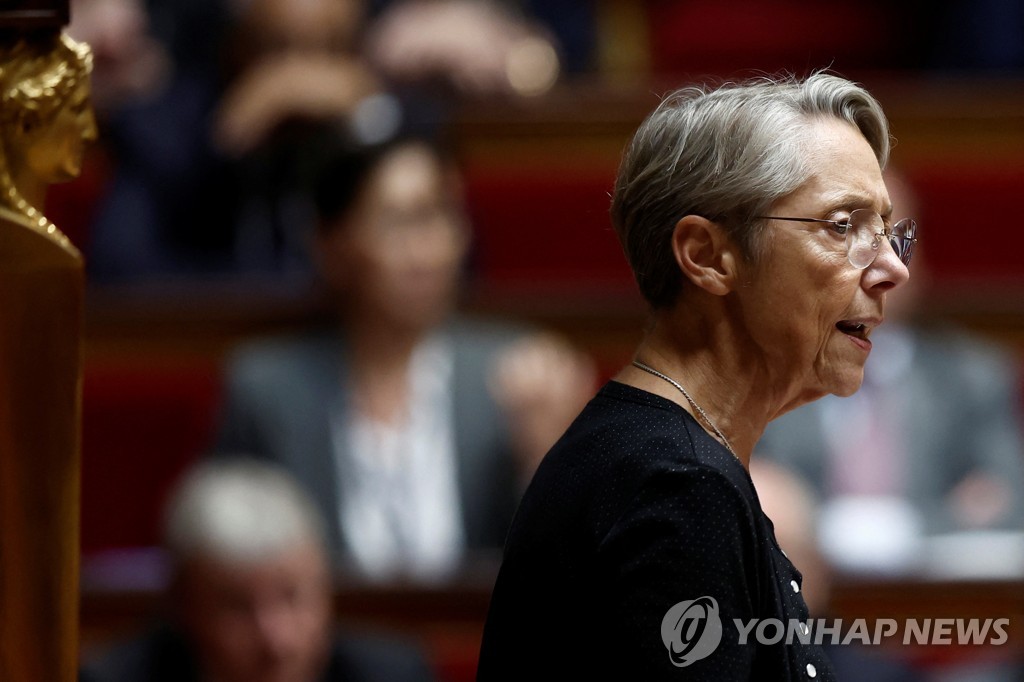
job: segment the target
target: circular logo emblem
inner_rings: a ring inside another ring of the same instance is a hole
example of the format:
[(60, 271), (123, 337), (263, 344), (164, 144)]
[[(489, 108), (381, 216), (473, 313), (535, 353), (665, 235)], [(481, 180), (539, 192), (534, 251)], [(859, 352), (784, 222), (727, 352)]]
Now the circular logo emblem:
[(664, 616), (661, 627), (662, 640), (668, 651), (670, 660), (674, 666), (685, 667), (708, 656), (715, 651), (722, 638), (722, 626), (718, 611), (718, 605), (715, 599), (709, 596), (703, 596), (696, 599), (679, 602), (670, 608)]

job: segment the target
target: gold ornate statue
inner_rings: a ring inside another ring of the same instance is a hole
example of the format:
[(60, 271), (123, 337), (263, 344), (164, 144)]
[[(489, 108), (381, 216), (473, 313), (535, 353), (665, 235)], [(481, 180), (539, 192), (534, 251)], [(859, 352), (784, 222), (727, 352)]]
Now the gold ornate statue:
[(57, 31), (35, 31), (19, 36), (4, 34), (0, 40), (0, 679), (4, 682), (71, 682), (77, 678), (78, 592), (79, 445), (81, 363), (81, 334), (84, 274), (81, 254), (42, 213), (48, 184), (73, 178), (80, 171), (85, 145), (96, 137), (96, 126), (89, 100), (90, 50)]
[(89, 98), (89, 76), (92, 66), (91, 52), (87, 45), (75, 41), (64, 34), (40, 39), (21, 39), (7, 49), (0, 48), (0, 120), (3, 148), (0, 158), (0, 218), (14, 221), (50, 235), (63, 246), (74, 248), (41, 213), (47, 185), (70, 180), (79, 174), (86, 143), (96, 140), (96, 125)]

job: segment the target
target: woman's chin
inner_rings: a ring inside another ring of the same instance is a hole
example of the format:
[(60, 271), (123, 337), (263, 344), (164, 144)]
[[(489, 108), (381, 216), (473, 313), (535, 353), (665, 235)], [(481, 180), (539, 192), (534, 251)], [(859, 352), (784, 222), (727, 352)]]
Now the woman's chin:
[(863, 366), (856, 371), (852, 371), (839, 378), (834, 383), (830, 392), (839, 397), (848, 397), (853, 395), (862, 386), (864, 374)]

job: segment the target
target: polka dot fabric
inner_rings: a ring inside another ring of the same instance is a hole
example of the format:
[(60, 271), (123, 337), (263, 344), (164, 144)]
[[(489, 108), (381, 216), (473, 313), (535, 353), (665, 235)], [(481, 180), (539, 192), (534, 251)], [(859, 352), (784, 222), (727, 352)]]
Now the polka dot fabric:
[[(776, 544), (771, 523), (763, 514), (748, 473), (734, 456), (701, 428), (685, 410), (667, 399), (612, 381), (603, 388), (546, 457), (525, 494), (509, 534), (486, 625), (477, 680), (709, 680), (809, 680), (835, 680), (831, 667), (819, 647), (795, 643), (757, 644), (752, 629), (745, 645), (733, 620), (770, 619), (807, 621), (809, 615), (800, 590), (802, 578)], [(671, 661), (661, 633), (662, 620), (672, 605), (705, 596), (715, 598), (722, 625), (722, 640), (712, 653), (681, 668)]]

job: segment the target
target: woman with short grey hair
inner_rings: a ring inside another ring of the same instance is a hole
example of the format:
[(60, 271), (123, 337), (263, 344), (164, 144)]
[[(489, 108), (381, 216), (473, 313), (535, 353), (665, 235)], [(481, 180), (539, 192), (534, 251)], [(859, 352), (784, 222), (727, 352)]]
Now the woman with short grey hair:
[(544, 460), (522, 502), (510, 532), (485, 631), (478, 679), (783, 680), (834, 678), (802, 596), (800, 573), (781, 552), (746, 471), (754, 446), (769, 420), (826, 394), (849, 395), (859, 387), (871, 345), (870, 334), (883, 320), (886, 293), (905, 282), (917, 227), (911, 219), (892, 221), (893, 208), (881, 175), (889, 154), (889, 127), (879, 104), (863, 88), (840, 77), (820, 72), (806, 79), (764, 79), (714, 88), (685, 88), (666, 98), (638, 129), (622, 161), (612, 200), (612, 220), (651, 315), (633, 361), (604, 386)]

